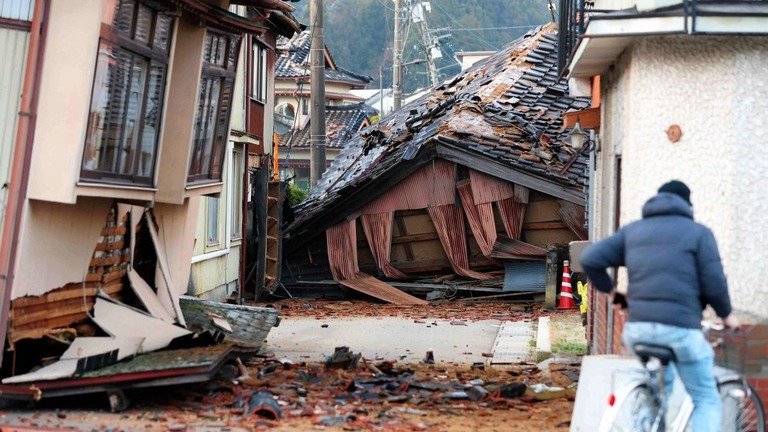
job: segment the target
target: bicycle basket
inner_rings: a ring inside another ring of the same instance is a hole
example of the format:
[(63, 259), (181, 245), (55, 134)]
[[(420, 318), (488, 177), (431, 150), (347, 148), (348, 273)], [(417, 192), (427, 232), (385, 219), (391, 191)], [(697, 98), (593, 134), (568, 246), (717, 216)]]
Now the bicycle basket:
[(712, 332), (708, 335), (708, 339), (713, 342), (715, 355), (715, 364), (722, 367), (736, 371), (745, 376), (760, 374), (768, 364), (768, 320), (763, 319), (759, 320), (750, 320), (748, 324), (743, 324), (737, 332), (727, 330)]

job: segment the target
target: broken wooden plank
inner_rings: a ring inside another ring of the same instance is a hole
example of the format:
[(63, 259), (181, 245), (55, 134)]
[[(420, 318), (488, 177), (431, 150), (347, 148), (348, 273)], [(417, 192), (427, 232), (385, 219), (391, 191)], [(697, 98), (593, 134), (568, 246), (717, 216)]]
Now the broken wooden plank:
[(115, 303), (98, 296), (94, 306), (94, 322), (106, 332), (115, 337), (145, 337), (139, 352), (147, 352), (156, 350), (166, 347), (176, 338), (193, 334), (187, 330), (134, 310), (124, 305)]
[(370, 276), (365, 275), (362, 277), (339, 281), (340, 284), (360, 292), (390, 303), (402, 305), (421, 305), (428, 304), (428, 302), (408, 294), (382, 281)]
[(179, 304), (178, 296), (174, 290), (172, 281), (164, 249), (159, 240), (159, 237), (152, 219), (149, 212), (145, 212), (145, 216), (150, 235), (156, 251), (157, 260), (165, 287), (159, 285), (159, 290), (166, 290), (158, 292), (158, 297), (162, 300), (167, 291), (168, 298), (165, 300), (170, 303), (176, 319), (183, 327), (185, 324), (184, 317)]
[(149, 313), (153, 316), (169, 323), (173, 323), (175, 319), (163, 305), (154, 291), (148, 284), (135, 270), (131, 269), (128, 273), (129, 282), (137, 296)]

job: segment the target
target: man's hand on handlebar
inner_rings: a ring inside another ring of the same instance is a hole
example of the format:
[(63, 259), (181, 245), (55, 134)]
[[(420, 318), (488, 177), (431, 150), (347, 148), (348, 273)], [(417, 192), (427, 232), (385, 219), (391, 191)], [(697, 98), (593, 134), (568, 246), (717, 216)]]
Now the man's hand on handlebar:
[(612, 303), (615, 305), (619, 306), (620, 309), (627, 309), (628, 305), (627, 300), (625, 295), (614, 290)]

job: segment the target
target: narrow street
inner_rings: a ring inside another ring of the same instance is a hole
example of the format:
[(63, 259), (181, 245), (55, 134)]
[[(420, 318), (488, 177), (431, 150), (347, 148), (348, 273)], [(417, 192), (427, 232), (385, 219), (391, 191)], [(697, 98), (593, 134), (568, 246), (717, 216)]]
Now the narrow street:
[[(260, 354), (244, 361), (242, 370), (232, 364), (222, 369), (219, 379), (206, 384), (160, 388), (131, 393), (131, 408), (119, 413), (110, 413), (103, 395), (46, 401), (33, 411), (18, 409), (5, 410), (1, 418), (4, 424), (20, 427), (110, 431), (254, 431), (362, 430), (369, 431), (506, 431), (512, 423), (516, 432), (568, 430), (579, 369), (579, 357), (558, 357), (536, 364), (533, 357), (514, 363), (492, 366), (493, 341), (502, 321), (534, 323), (541, 317), (562, 318), (573, 324), (580, 316), (571, 312), (543, 312), (540, 306), (502, 302), (474, 304), (458, 301), (436, 305), (405, 307), (355, 300), (316, 300), (294, 299), (268, 304), (280, 309), (281, 324), (272, 330)], [(248, 413), (252, 396), (264, 391), (276, 398), (276, 403)], [(414, 324), (428, 335), (441, 328), (448, 337), (422, 338), (412, 333), (405, 337), (397, 329)], [(348, 324), (350, 319), (380, 327), (396, 337), (382, 338), (376, 334)], [(332, 351), (321, 347), (347, 346), (353, 355), (329, 361)], [(562, 338), (583, 334), (582, 326), (552, 335)], [(310, 331), (317, 343), (299, 343), (300, 351), (293, 347)], [(486, 338), (475, 330), (478, 325), (493, 329)], [(434, 352), (434, 364), (424, 362), (429, 348)], [(337, 326), (345, 335), (327, 336)], [(530, 355), (535, 355), (535, 340), (530, 341)], [(378, 354), (367, 351), (370, 346), (378, 346)], [(306, 330), (308, 320), (314, 329)]]

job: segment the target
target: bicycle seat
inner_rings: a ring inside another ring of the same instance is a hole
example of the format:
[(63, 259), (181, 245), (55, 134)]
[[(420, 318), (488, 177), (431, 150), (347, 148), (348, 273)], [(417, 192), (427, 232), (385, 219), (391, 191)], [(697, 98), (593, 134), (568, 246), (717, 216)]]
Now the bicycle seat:
[(666, 346), (643, 343), (638, 343), (633, 346), (633, 350), (638, 357), (645, 363), (652, 357), (659, 359), (663, 365), (667, 365), (671, 361), (675, 361), (675, 354), (673, 350)]

